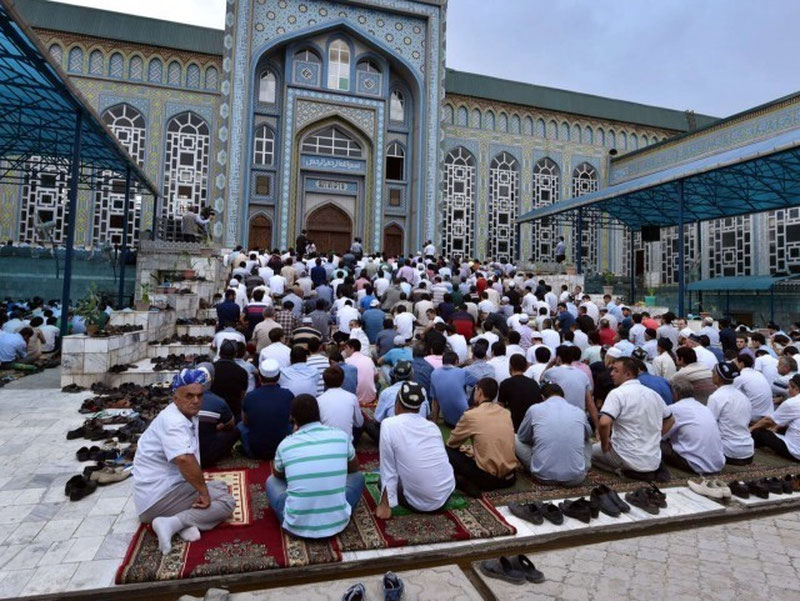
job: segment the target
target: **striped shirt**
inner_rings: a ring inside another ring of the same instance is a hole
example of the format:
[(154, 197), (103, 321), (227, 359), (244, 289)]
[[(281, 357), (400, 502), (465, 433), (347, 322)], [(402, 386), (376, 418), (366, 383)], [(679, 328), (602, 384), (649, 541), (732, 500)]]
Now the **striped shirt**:
[(295, 535), (308, 538), (322, 538), (332, 536), (342, 531), (349, 522), (351, 511), (345, 495), (348, 462), (355, 458), (355, 451), (346, 434), (339, 429), (324, 426), (318, 421), (303, 426), (282, 441), (277, 448), (274, 461), (275, 470), (285, 474), (287, 485), (287, 496), (282, 527)]
[(321, 395), (324, 391), (324, 383), (322, 377), (323, 372), (330, 367), (330, 361), (327, 356), (320, 354), (313, 354), (308, 357), (306, 364), (315, 368), (319, 373), (319, 377), (317, 381), (317, 396)]

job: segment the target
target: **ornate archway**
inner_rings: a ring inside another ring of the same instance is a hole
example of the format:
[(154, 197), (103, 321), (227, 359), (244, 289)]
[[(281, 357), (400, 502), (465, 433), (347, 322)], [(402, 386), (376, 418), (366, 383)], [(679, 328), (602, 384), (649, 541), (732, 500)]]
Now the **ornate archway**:
[(258, 214), (251, 218), (249, 225), (248, 247), (252, 249), (272, 249), (272, 222), (264, 215)]
[(316, 209), (309, 214), (306, 221), (307, 238), (313, 241), (319, 253), (327, 253), (330, 249), (340, 254), (345, 252), (350, 246), (352, 239), (352, 220), (344, 211), (331, 202)]

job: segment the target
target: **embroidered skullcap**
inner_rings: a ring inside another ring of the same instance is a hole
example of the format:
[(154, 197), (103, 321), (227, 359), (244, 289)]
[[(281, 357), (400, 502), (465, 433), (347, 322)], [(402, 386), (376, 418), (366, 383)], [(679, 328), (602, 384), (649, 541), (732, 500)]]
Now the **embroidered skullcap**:
[(172, 390), (173, 392), (182, 387), (197, 383), (204, 384), (209, 380), (209, 375), (205, 370), (190, 368), (185, 368), (173, 377)]
[(415, 382), (407, 381), (402, 384), (397, 396), (397, 400), (405, 407), (412, 410), (419, 409), (425, 399), (424, 391), (421, 385)]
[(715, 364), (714, 369), (715, 373), (723, 380), (727, 382), (731, 382), (741, 374), (738, 369), (733, 363), (725, 362)]
[(208, 362), (203, 362), (196, 365), (195, 369), (202, 371), (206, 373), (208, 377), (207, 381), (203, 385), (205, 390), (209, 390), (213, 381), (215, 371), (212, 363)]

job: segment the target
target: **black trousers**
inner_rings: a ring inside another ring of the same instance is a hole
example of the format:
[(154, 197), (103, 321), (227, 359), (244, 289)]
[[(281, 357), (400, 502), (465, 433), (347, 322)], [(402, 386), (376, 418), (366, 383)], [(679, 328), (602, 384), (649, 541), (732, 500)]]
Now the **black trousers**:
[(799, 460), (790, 453), (784, 441), (771, 430), (758, 430), (751, 433), (756, 448), (764, 447), (768, 448), (780, 456), (795, 461)]
[(446, 447), (447, 454), (456, 476), (461, 476), (481, 490), (485, 491), (506, 488), (514, 485), (516, 478), (516, 473), (513, 471), (509, 478), (499, 478), (481, 469), (476, 463), (474, 459), (457, 449)]
[(231, 430), (222, 430), (218, 431), (208, 440), (201, 441), (201, 467), (204, 468), (210, 467), (231, 455), (232, 448), (239, 439), (240, 435), (236, 427)]

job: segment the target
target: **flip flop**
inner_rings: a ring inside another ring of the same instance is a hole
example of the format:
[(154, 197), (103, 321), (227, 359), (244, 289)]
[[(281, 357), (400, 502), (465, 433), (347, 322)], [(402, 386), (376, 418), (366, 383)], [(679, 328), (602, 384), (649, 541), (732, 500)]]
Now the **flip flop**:
[(342, 597), (342, 601), (366, 601), (366, 591), (364, 585), (361, 583), (357, 583), (348, 588)]
[(537, 569), (527, 556), (520, 554), (511, 558), (511, 566), (519, 570), (524, 574), (527, 581), (534, 583), (539, 583), (543, 582), (545, 578), (543, 573)]
[(482, 573), (488, 577), (502, 580), (512, 584), (519, 585), (523, 584), (527, 581), (524, 572), (513, 567), (511, 562), (506, 556), (502, 556), (497, 559), (486, 560), (479, 562), (479, 568)]
[(384, 601), (400, 601), (404, 592), (404, 583), (397, 575), (390, 571), (383, 576), (382, 583)]

